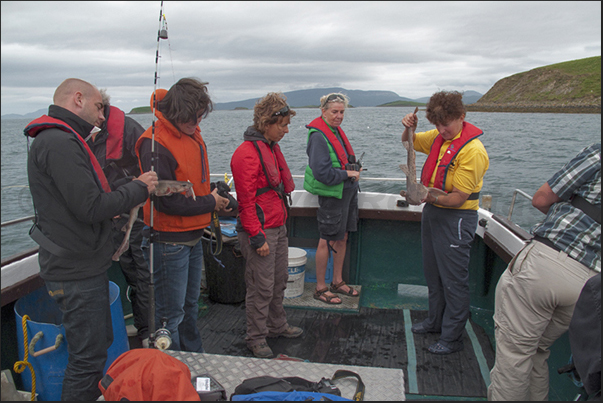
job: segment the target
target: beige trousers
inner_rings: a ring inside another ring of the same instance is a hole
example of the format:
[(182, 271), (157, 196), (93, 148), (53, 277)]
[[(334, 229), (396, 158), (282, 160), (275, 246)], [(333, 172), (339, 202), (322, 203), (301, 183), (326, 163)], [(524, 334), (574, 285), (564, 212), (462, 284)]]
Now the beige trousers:
[(550, 354), (549, 347), (568, 329), (577, 299), (586, 281), (596, 273), (568, 256), (566, 253), (557, 251), (537, 241), (532, 241), (512, 260), (496, 286), (494, 322), (495, 321), (496, 352), (495, 365), (490, 374), (491, 382), (488, 391), (488, 400), (526, 401), (531, 400), (548, 400), (549, 382), (548, 358)]

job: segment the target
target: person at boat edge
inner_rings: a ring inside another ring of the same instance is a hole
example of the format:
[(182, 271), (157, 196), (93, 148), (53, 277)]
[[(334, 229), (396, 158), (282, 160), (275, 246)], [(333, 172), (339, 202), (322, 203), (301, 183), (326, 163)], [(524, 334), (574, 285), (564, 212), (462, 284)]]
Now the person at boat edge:
[(548, 400), (549, 386), (548, 358), (550, 354), (549, 348), (569, 327), (580, 294), (588, 280), (601, 272), (601, 142), (584, 148), (537, 190), (531, 204), (547, 216), (530, 229), (533, 237), (511, 261), (496, 285), (494, 317), (496, 346), (495, 364), (490, 374), (491, 382), (488, 391), (488, 400)]
[[(107, 179), (112, 190), (140, 175), (140, 168), (135, 150), (135, 144), (145, 130), (138, 122), (118, 108), (110, 104), (110, 96), (105, 89), (100, 89), (103, 100), (105, 120), (100, 127), (100, 131), (89, 135), (86, 141), (96, 157)], [(139, 220), (134, 222), (129, 241), (129, 248), (119, 257), (119, 266), (130, 289), (128, 296), (131, 301), (135, 327), (137, 331), (138, 338), (143, 346), (148, 346), (149, 284), (149, 269), (141, 249), (143, 226), (144, 228), (142, 209), (139, 209)], [(113, 219), (113, 234), (116, 251), (125, 236), (122, 229), (128, 221), (128, 217), (118, 216)]]
[(233, 153), (230, 164), (234, 180), (239, 208), (239, 214), (237, 222), (237, 234), (242, 254), (246, 261), (245, 275), (246, 289), (245, 303), (247, 330), (245, 339), (247, 346), (257, 358), (268, 358), (274, 355), (265, 338), (279, 337), (294, 338), (301, 336), (303, 332), (301, 328), (289, 325), (283, 303), (288, 277), (288, 240), (286, 222), (289, 212), (289, 198), (295, 187), (289, 168), (278, 143), (289, 132), (288, 128), (292, 117), (297, 114), (286, 104), (286, 97), (281, 93), (268, 93), (254, 105), (253, 125), (246, 129), (243, 138), (243, 143)]
[(113, 341), (108, 272), (114, 248), (112, 237), (112, 217), (124, 213), (145, 200), (158, 182), (155, 172), (146, 172), (112, 191), (95, 156), (85, 142), (85, 138), (104, 121), (102, 96), (96, 87), (81, 79), (67, 78), (56, 89), (47, 114), (26, 125), (25, 134), (35, 138), (29, 150), (27, 166), (30, 190), (37, 219), (30, 234), (39, 245), (40, 275), (45, 282), (48, 293), (59, 304), (68, 347), (68, 361), (63, 377), (61, 399), (67, 401), (96, 400), (101, 394), (97, 384), (102, 377), (107, 358), (107, 351)]
[[(483, 179), (489, 167), (489, 158), (486, 150), (479, 138), (484, 132), (465, 120), (466, 109), (462, 101), (462, 94), (456, 91), (439, 91), (432, 95), (426, 106), (426, 118), (436, 129), (415, 133), (413, 144), (415, 150), (428, 155), (422, 169), (421, 182), (424, 186), (443, 190), (446, 195), (435, 195), (430, 192), (425, 196), (421, 222), (421, 236), (423, 269), (428, 288), (428, 318), (410, 327), (415, 334), (440, 333), (439, 340), (427, 348), (431, 354), (445, 355), (463, 350), (463, 333), (470, 314), (469, 267), (470, 253), (477, 226), (479, 202), (479, 193), (483, 185)], [(401, 121), (404, 126), (402, 141), (408, 141), (412, 128), (416, 129), (418, 122), (417, 114), (409, 113)]]
[[(197, 322), (203, 262), (202, 236), (205, 228), (210, 225), (212, 212), (223, 210), (228, 204), (229, 200), (218, 195), (217, 189), (210, 190), (210, 175), (207, 150), (198, 124), (213, 110), (213, 104), (208, 93), (207, 84), (196, 78), (182, 78), (168, 90), (158, 89), (151, 95), (150, 104), (157, 121), (143, 133), (136, 144), (136, 150), (142, 170), (150, 169), (153, 164), (159, 178), (165, 180), (191, 181), (196, 198), (177, 193), (162, 197), (152, 196), (154, 203), (147, 202), (144, 206), (144, 220), (147, 227), (143, 237), (142, 248), (148, 265), (151, 249), (149, 244), (153, 243), (153, 273), (155, 285), (155, 317), (156, 331), (166, 319), (166, 328), (171, 334), (171, 350), (195, 352), (204, 352)], [(153, 204), (153, 228), (151, 228), (151, 204)], [(152, 146), (158, 156), (153, 160)]]
[[(349, 104), (348, 96), (340, 93), (331, 93), (320, 98), (320, 115), (306, 126), (309, 130), (306, 150), (308, 161), (304, 176), (304, 189), (310, 193), (318, 196), (319, 207), (317, 213), (317, 219), (320, 236), (315, 257), (317, 285), (314, 294), (314, 298), (328, 304), (342, 304), (341, 295), (359, 297), (359, 292), (346, 284), (343, 278), (343, 269), (349, 232), (356, 232), (358, 223), (358, 203), (359, 179), (361, 168), (356, 162), (355, 153), (344, 131), (340, 126), (344, 118), (345, 111)], [(329, 256), (333, 251), (333, 278), (330, 287), (326, 285), (325, 278)]]

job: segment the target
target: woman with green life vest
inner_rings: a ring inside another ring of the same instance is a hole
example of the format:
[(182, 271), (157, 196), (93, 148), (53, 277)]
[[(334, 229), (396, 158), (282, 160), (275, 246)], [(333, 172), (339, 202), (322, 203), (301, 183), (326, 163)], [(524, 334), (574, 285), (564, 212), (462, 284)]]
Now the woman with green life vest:
[[(318, 195), (319, 205), (317, 216), (320, 238), (316, 253), (316, 279), (317, 283), (314, 298), (328, 304), (342, 304), (341, 298), (335, 294), (358, 297), (359, 293), (343, 281), (343, 265), (345, 257), (348, 233), (357, 230), (358, 216), (358, 181), (361, 169), (360, 165), (356, 163), (356, 157), (349, 140), (340, 126), (349, 101), (345, 94), (333, 93), (322, 97), (320, 101), (321, 115), (306, 126), (309, 130), (307, 147), (308, 165), (305, 170), (304, 189), (313, 194)], [(333, 251), (333, 280), (329, 288), (326, 284), (325, 277), (329, 254)]]

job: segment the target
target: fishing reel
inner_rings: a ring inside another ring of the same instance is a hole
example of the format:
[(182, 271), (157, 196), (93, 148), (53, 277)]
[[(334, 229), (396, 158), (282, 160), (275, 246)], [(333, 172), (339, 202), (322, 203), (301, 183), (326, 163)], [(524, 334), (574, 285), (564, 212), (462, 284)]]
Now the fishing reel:
[(227, 204), (226, 209), (230, 209), (234, 210), (238, 208), (238, 203), (236, 199), (229, 193), (231, 189), (228, 184), (223, 181), (216, 182), (211, 182), (210, 187), (212, 192), (217, 186), (218, 191), (217, 192), (220, 196), (228, 199), (229, 201), (228, 206)]
[[(348, 171), (361, 171), (362, 169), (362, 160), (364, 156), (365, 153), (363, 152), (360, 158), (357, 161), (355, 155), (350, 155), (349, 154), (348, 159), (349, 163), (345, 164), (345, 169)], [(356, 179), (352, 178), (350, 179), (353, 181)]]
[(356, 171), (360, 171), (362, 168), (362, 160), (364, 156), (364, 151), (358, 160), (357, 161), (355, 155), (349, 155), (348, 160), (349, 162), (345, 165), (345, 169), (347, 170)]
[(166, 350), (170, 347), (172, 343), (171, 332), (167, 328), (167, 318), (162, 318), (162, 327), (155, 332), (154, 337), (154, 344), (157, 349), (162, 350)]

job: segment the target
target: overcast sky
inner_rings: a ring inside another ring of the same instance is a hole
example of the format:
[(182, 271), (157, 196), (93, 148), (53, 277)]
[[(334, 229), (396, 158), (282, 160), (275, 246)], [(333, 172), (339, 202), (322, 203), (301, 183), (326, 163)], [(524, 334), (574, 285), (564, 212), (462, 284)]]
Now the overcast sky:
[[(372, 2), (193, 2), (165, 1), (163, 8), (170, 39), (160, 41), (159, 88), (168, 88), (181, 77), (194, 76), (208, 82), (213, 102), (235, 101), (264, 96), (268, 92), (339, 86), (348, 89), (393, 91), (402, 97), (420, 98), (439, 90), (478, 91), (484, 95), (499, 79), (544, 65), (601, 55), (601, 2), (507, 2)], [(54, 90), (65, 78), (78, 77), (107, 90), (113, 104), (125, 110), (146, 105), (154, 87), (155, 59), (161, 2), (33, 2), (1, 1), (1, 114), (34, 112), (51, 104)]]

